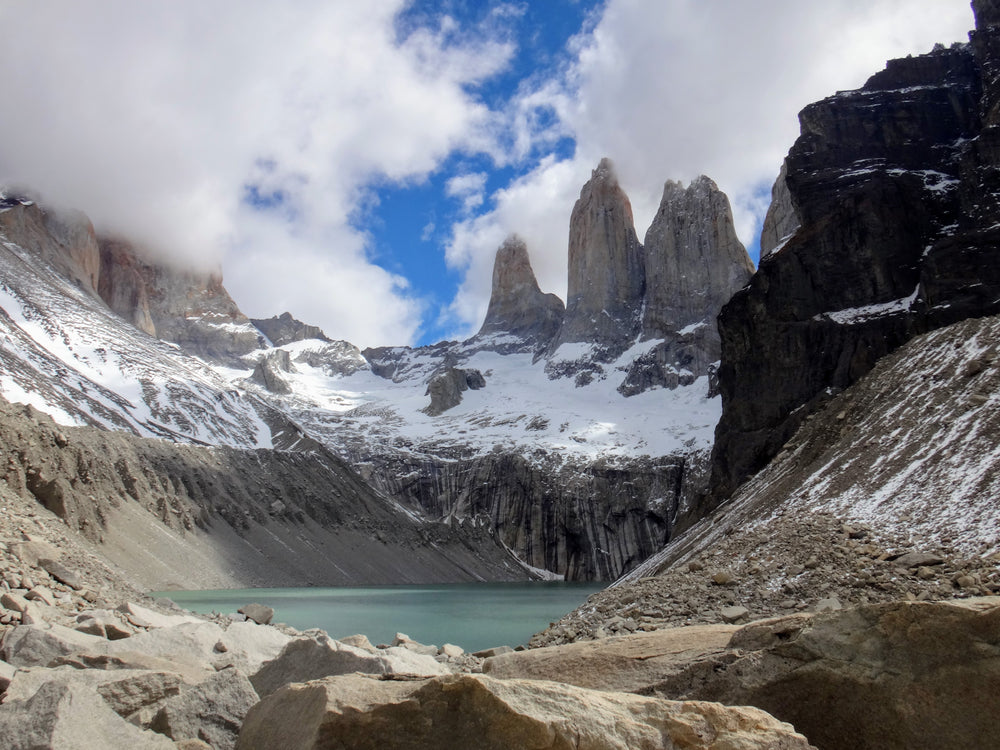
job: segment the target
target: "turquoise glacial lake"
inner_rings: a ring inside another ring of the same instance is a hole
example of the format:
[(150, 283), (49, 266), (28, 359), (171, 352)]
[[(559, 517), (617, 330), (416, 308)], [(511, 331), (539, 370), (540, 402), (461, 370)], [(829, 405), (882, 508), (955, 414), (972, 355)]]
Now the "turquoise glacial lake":
[(458, 645), (470, 652), (494, 646), (526, 644), (530, 637), (584, 602), (588, 596), (604, 587), (601, 583), (521, 582), (517, 583), (492, 583), (325, 588), (292, 588), (156, 592), (151, 595), (167, 597), (182, 607), (203, 614), (230, 613), (249, 603), (260, 603), (275, 609), (274, 621), (286, 623), (300, 630), (319, 628), (336, 638), (359, 633), (367, 635), (374, 644), (389, 643), (397, 632), (403, 632), (420, 643), (440, 645), (446, 642)]

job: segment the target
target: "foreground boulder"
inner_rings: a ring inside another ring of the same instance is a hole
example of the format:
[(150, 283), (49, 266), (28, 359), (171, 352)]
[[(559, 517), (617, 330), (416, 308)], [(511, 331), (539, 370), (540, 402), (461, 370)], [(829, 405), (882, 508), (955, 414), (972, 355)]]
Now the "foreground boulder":
[(364, 675), (345, 675), (282, 688), (249, 711), (236, 748), (351, 748), (356, 750), (392, 748), (408, 749), (469, 748), (492, 750), (560, 748), (584, 750), (651, 750), (681, 747), (691, 750), (735, 750), (755, 748), (786, 750), (812, 747), (791, 727), (754, 708), (736, 708), (701, 702), (677, 702), (622, 693), (597, 692), (551, 682), (517, 680), (503, 681), (484, 676), (456, 675), (426, 679), (393, 680)]
[(174, 750), (175, 744), (167, 738), (134, 726), (115, 713), (93, 689), (81, 684), (60, 684), (51, 682), (42, 686), (32, 698), (26, 701), (11, 701), (0, 706), (0, 746), (9, 750), (133, 750), (140, 748)]
[(395, 673), (428, 676), (445, 674), (449, 671), (432, 657), (416, 653), (401, 647), (382, 649), (373, 652), (332, 639), (325, 632), (315, 631), (303, 637), (291, 640), (273, 660), (267, 662), (250, 679), (259, 696), (267, 696), (288, 683), (303, 682), (329, 676), (359, 672), (378, 675)]
[(755, 622), (735, 630), (725, 647), (718, 648), (718, 636), (694, 627), (540, 649), (488, 659), (483, 670), (496, 677), (548, 679), (589, 686), (600, 680), (619, 689), (681, 700), (709, 700), (731, 705), (753, 705), (793, 725), (822, 750), (914, 750), (943, 748), (969, 750), (1000, 745), (1000, 596), (942, 602), (894, 602), (815, 614), (797, 614)]

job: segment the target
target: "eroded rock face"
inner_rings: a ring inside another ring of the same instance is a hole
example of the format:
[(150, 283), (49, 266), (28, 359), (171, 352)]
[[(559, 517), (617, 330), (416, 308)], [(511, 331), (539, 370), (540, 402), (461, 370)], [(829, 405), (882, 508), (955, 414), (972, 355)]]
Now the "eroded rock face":
[(80, 212), (50, 209), (44, 209), (34, 202), (26, 198), (0, 198), (0, 230), (10, 241), (47, 260), (74, 282), (92, 293), (97, 293), (101, 265), (98, 242), (93, 226), (87, 217)]
[(688, 326), (713, 322), (722, 306), (748, 282), (755, 268), (735, 232), (729, 199), (709, 177), (700, 176), (686, 188), (680, 182), (666, 181), (658, 212), (644, 238), (646, 289), (642, 328), (644, 338), (664, 338), (675, 334)]
[(448, 367), (433, 377), (428, 384), (426, 394), (430, 396), (432, 402), (422, 411), (431, 416), (436, 416), (458, 405), (462, 399), (462, 393), (468, 390), (477, 390), (486, 386), (485, 379), (479, 370)]
[(455, 675), (425, 680), (386, 681), (363, 675), (349, 675), (289, 686), (268, 697), (249, 712), (237, 748), (283, 747), (289, 750), (326, 747), (422, 749), (476, 747), (485, 750), (517, 748), (579, 748), (583, 750), (623, 750), (685, 747), (691, 750), (734, 748), (765, 748), (791, 750), (811, 746), (790, 727), (755, 709), (726, 707), (707, 703), (680, 703), (633, 695), (586, 690), (549, 682), (521, 680), (501, 681), (482, 676)]
[(371, 481), (376, 488), (406, 504), (419, 508), (431, 519), (467, 518), (466, 524), (493, 529), (493, 533), (528, 564), (565, 576), (567, 580), (613, 580), (659, 549), (670, 538), (675, 525), (686, 518), (704, 484), (707, 454), (697, 452), (682, 456), (639, 457), (625, 461), (561, 461), (559, 456), (524, 456), (517, 453), (499, 452), (482, 456), (448, 460), (431, 456), (367, 456), (364, 461), (372, 465)]
[(102, 299), (117, 313), (151, 335), (178, 344), (188, 352), (210, 360), (230, 361), (263, 346), (263, 339), (223, 287), (221, 273), (176, 269), (148, 258), (132, 244), (122, 239), (102, 238), (100, 242), (101, 273), (98, 290)]
[(477, 339), (506, 334), (522, 340), (513, 344), (491, 347), (506, 354), (516, 351), (532, 351), (547, 344), (558, 331), (562, 323), (565, 308), (563, 303), (556, 295), (542, 293), (538, 286), (529, 258), (526, 244), (520, 237), (513, 235), (506, 239), (497, 251), (494, 264), (491, 297), (485, 320), (477, 335)]
[(268, 339), (276, 348), (286, 344), (311, 339), (315, 339), (326, 342), (332, 342), (319, 327), (306, 324), (294, 318), (288, 311), (268, 319), (251, 319), (251, 323), (268, 338)]
[(636, 235), (630, 202), (620, 186), (611, 161), (603, 158), (582, 190), (573, 210), (570, 221), (568, 293), (565, 318), (561, 330), (551, 346), (553, 352), (560, 344), (581, 342), (594, 344), (606, 350), (609, 361), (626, 348), (640, 332), (642, 300), (646, 287), (643, 249)]
[(800, 225), (800, 221), (796, 212), (787, 183), (787, 162), (783, 162), (778, 176), (772, 188), (771, 201), (763, 222), (760, 241), (760, 253), (761, 257), (768, 255), (786, 239), (791, 236)]
[(1000, 156), (993, 103), (1000, 95), (1000, 82), (988, 73), (1000, 63), (1000, 29), (991, 25), (993, 3), (974, 3), (980, 24), (969, 45), (941, 48), (925, 56), (892, 61), (859, 91), (841, 93), (805, 108), (800, 115), (802, 132), (787, 158), (787, 186), (801, 226), (779, 252), (766, 255), (750, 285), (734, 297), (719, 316), (723, 358), (719, 375), (724, 413), (716, 431), (711, 500), (717, 503), (776, 454), (804, 420), (832, 392), (840, 391), (870, 370), (876, 361), (918, 333), (960, 320), (1000, 312), (1000, 265), (996, 261), (1000, 240), (998, 195)]

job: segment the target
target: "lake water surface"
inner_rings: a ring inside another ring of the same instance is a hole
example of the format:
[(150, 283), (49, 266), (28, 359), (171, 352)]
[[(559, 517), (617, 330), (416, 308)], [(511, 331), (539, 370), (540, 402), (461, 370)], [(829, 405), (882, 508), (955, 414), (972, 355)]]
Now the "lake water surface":
[(358, 633), (366, 634), (374, 644), (390, 643), (396, 632), (403, 632), (420, 643), (440, 645), (448, 641), (470, 652), (494, 646), (526, 644), (532, 635), (583, 603), (590, 594), (604, 587), (601, 583), (520, 582), (516, 583), (491, 583), (329, 588), (294, 588), (159, 592), (152, 595), (168, 597), (182, 607), (204, 614), (213, 612), (230, 613), (253, 601), (275, 608), (274, 621), (286, 623), (298, 629), (320, 628), (336, 638)]

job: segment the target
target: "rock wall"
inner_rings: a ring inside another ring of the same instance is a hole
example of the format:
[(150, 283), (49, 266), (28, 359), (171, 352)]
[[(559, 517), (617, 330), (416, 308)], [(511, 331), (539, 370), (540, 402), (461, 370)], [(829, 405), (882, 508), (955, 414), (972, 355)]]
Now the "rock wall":
[(939, 48), (924, 56), (892, 61), (859, 91), (843, 92), (809, 106), (800, 114), (801, 134), (787, 157), (787, 186), (801, 226), (781, 249), (764, 257), (752, 282), (723, 309), (719, 319), (723, 358), (719, 376), (724, 411), (716, 432), (710, 504), (716, 504), (770, 460), (818, 405), (868, 372), (878, 360), (920, 332), (963, 319), (1000, 312), (999, 228), (1000, 153), (994, 103), (1000, 96), (1000, 84), (991, 72), (1000, 62), (1000, 29), (992, 25), (991, 4), (976, 2), (979, 25), (970, 45)]
[(90, 428), (62, 428), (30, 407), (10, 405), (0, 399), (0, 484), (20, 497), (36, 501), (99, 549), (102, 556), (129, 573), (131, 579), (150, 589), (326, 585), (528, 579), (528, 573), (484, 530), (473, 526), (455, 527), (418, 520), (372, 489), (343, 462), (311, 440), (296, 452), (193, 447)]
[(486, 316), (475, 339), (485, 340), (492, 335), (510, 336), (520, 340), (512, 345), (501, 344), (496, 348), (502, 352), (525, 350), (530, 351), (548, 344), (558, 331), (562, 323), (565, 310), (564, 304), (556, 295), (541, 293), (529, 259), (526, 243), (519, 237), (512, 234), (497, 250), (493, 271), (491, 296)]
[(554, 456), (525, 457), (518, 454), (496, 453), (480, 457), (460, 459), (383, 455), (366, 457), (363, 474), (380, 490), (418, 509), (430, 518), (488, 528), (521, 559), (533, 567), (546, 569), (570, 580), (613, 580), (662, 547), (678, 520), (685, 517), (704, 484), (708, 457), (702, 454), (654, 459), (643, 457), (616, 464), (606, 461), (563, 463)]
[(563, 324), (551, 347), (552, 352), (562, 343), (584, 342), (608, 350), (609, 361), (625, 350), (640, 332), (642, 300), (646, 289), (644, 253), (636, 235), (630, 202), (620, 186), (611, 161), (604, 158), (584, 186), (570, 216), (568, 297)]

